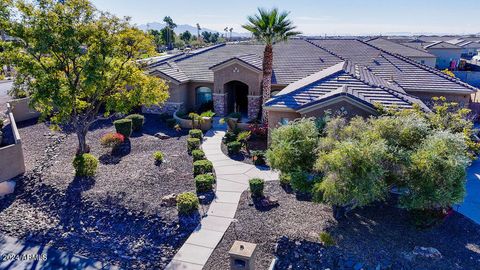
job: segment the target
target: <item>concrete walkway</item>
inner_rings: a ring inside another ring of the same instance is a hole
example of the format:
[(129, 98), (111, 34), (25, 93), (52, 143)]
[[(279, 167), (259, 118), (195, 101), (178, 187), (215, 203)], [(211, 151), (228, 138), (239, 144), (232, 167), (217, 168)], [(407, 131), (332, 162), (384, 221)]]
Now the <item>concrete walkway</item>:
[(467, 217), (479, 224), (480, 224), (480, 160), (477, 158), (467, 170), (467, 177), (466, 190), (467, 194), (463, 203), (454, 207), (456, 211), (457, 211)]
[(220, 241), (235, 216), (236, 211), (240, 198), (242, 192), (248, 189), (248, 180), (256, 177), (261, 178), (267, 181), (274, 180), (278, 180), (278, 173), (269, 170), (265, 168), (255, 166), (232, 160), (221, 151), (221, 142), (226, 130), (226, 126), (216, 123), (214, 128), (206, 133), (202, 147), (208, 160), (212, 162), (217, 177), (216, 190), (216, 197), (210, 206), (206, 217), (202, 219), (201, 223), (191, 235), (177, 253), (166, 269), (173, 270), (202, 269), (215, 248)]

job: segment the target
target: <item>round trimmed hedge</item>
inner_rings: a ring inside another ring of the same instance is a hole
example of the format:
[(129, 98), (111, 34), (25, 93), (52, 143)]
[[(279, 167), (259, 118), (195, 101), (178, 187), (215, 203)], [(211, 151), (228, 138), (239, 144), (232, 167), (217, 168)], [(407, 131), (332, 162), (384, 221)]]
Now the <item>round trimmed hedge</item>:
[(199, 204), (199, 200), (195, 193), (189, 192), (185, 192), (180, 194), (176, 197), (177, 203), (177, 209), (179, 213), (180, 214), (185, 215), (189, 215), (193, 213), (198, 210)]
[(193, 150), (196, 150), (200, 148), (200, 139), (196, 138), (187, 138), (187, 147), (188, 153), (192, 153)]
[(196, 176), (202, 174), (212, 173), (213, 171), (213, 163), (208, 160), (198, 160), (193, 163), (194, 176)]
[(208, 192), (212, 191), (213, 189), (213, 184), (215, 181), (213, 174), (199, 174), (201, 175), (197, 175), (195, 178), (196, 189), (197, 193)]
[(263, 197), (264, 193), (264, 180), (259, 178), (254, 178), (249, 180), (249, 185), (252, 197)]
[(197, 138), (201, 140), (203, 139), (203, 132), (199, 129), (191, 129), (189, 132), (190, 137), (193, 138)]
[(198, 150), (193, 150), (192, 153), (193, 161), (204, 160), (205, 158), (205, 154), (203, 150), (197, 149)]
[(132, 120), (132, 129), (137, 132), (142, 130), (145, 121), (145, 117), (143, 115), (137, 114), (133, 114), (126, 117), (126, 119), (128, 119)]
[(79, 176), (92, 177), (95, 175), (97, 167), (98, 167), (98, 159), (94, 156), (91, 154), (86, 153), (81, 155), (76, 155), (73, 161), (73, 168), (74, 166), (76, 172), (76, 176)]
[(132, 132), (132, 120), (130, 119), (120, 119), (113, 122), (114, 126), (115, 126), (116, 132), (122, 134), (125, 138), (129, 138)]

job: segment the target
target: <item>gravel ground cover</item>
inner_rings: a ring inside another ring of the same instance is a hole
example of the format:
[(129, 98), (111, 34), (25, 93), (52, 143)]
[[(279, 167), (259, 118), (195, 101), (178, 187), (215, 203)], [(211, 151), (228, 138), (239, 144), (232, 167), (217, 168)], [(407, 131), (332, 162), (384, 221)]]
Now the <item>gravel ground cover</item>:
[[(238, 221), (231, 225), (210, 258), (204, 269), (228, 269), (228, 251), (235, 240), (257, 243), (256, 269), (267, 269), (275, 255), (279, 258), (275, 269), (395, 269), (450, 269), (480, 269), (480, 227), (460, 214), (454, 213), (442, 225), (429, 229), (421, 230), (412, 225), (408, 215), (405, 211), (392, 207), (392, 203), (383, 203), (355, 210), (345, 220), (337, 221), (333, 218), (331, 207), (297, 199), (295, 195), (285, 192), (277, 182), (266, 183), (265, 193), (279, 199), (279, 206), (268, 210), (259, 208), (254, 205), (248, 191), (243, 193), (235, 217)], [(442, 258), (429, 258), (413, 253), (414, 247), (431, 247), (440, 251)], [(320, 243), (319, 234), (322, 230), (330, 233), (336, 241), (336, 246), (326, 247)]]
[[(95, 178), (75, 177), (71, 163), (77, 146), (76, 134), (66, 134), (53, 132), (44, 124), (23, 123), (19, 125), (24, 147), (24, 151), (27, 173), (18, 179), (18, 185), (14, 194), (0, 200), (0, 232), (14, 237), (51, 245), (61, 250), (112, 263), (126, 269), (163, 269), (199, 222), (199, 215), (187, 218), (180, 218), (175, 207), (166, 207), (161, 205), (161, 198), (166, 195), (195, 190), (192, 168), (192, 158), (187, 154), (186, 143), (186, 132), (177, 132), (166, 128), (156, 117), (148, 116), (142, 134), (134, 134), (117, 155), (111, 155), (110, 150), (101, 147), (99, 140), (103, 134), (114, 131), (111, 121), (98, 122), (87, 135), (92, 154), (101, 159)], [(165, 162), (156, 166), (152, 156), (153, 152), (158, 150), (164, 152)], [(170, 139), (162, 140), (154, 136), (158, 131), (171, 135)]]

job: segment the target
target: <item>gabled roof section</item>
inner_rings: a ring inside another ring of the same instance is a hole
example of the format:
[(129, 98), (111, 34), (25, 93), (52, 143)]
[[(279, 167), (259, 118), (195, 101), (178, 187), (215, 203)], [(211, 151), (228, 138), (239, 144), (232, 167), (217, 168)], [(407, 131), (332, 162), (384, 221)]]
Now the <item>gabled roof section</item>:
[(393, 42), (389, 40), (379, 37), (366, 41), (367, 43), (377, 47), (394, 54), (397, 54), (408, 57), (416, 57), (435, 58), (436, 56), (425, 51), (406, 46), (398, 43)]
[(424, 110), (428, 110), (427, 106), (417, 98), (407, 94), (398, 86), (395, 83), (387, 81), (374, 75), (366, 69), (349, 61), (345, 61), (307, 77), (288, 86), (267, 102), (265, 106), (275, 108), (286, 108), (298, 111), (339, 96), (343, 95), (374, 109), (376, 104), (380, 104), (387, 108), (412, 108), (415, 103), (419, 104)]
[(426, 49), (461, 49), (461, 47), (454, 44), (449, 43), (445, 41), (439, 41), (432, 43), (425, 46), (423, 47)]
[(209, 69), (214, 70), (218, 67), (226, 64), (229, 62), (235, 61), (239, 61), (254, 69), (258, 71), (262, 71), (262, 67), (263, 63), (262, 62), (262, 58), (255, 54), (246, 54), (244, 55), (236, 56), (216, 64), (210, 67)]

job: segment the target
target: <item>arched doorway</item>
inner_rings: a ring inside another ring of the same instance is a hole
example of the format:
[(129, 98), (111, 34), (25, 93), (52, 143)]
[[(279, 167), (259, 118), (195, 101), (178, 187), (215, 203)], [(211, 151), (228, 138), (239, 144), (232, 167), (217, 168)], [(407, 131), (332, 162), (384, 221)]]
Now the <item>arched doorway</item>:
[(232, 81), (225, 84), (224, 88), (228, 98), (227, 103), (227, 113), (240, 112), (244, 117), (248, 117), (248, 94), (249, 90), (248, 85), (242, 82), (238, 81)]

